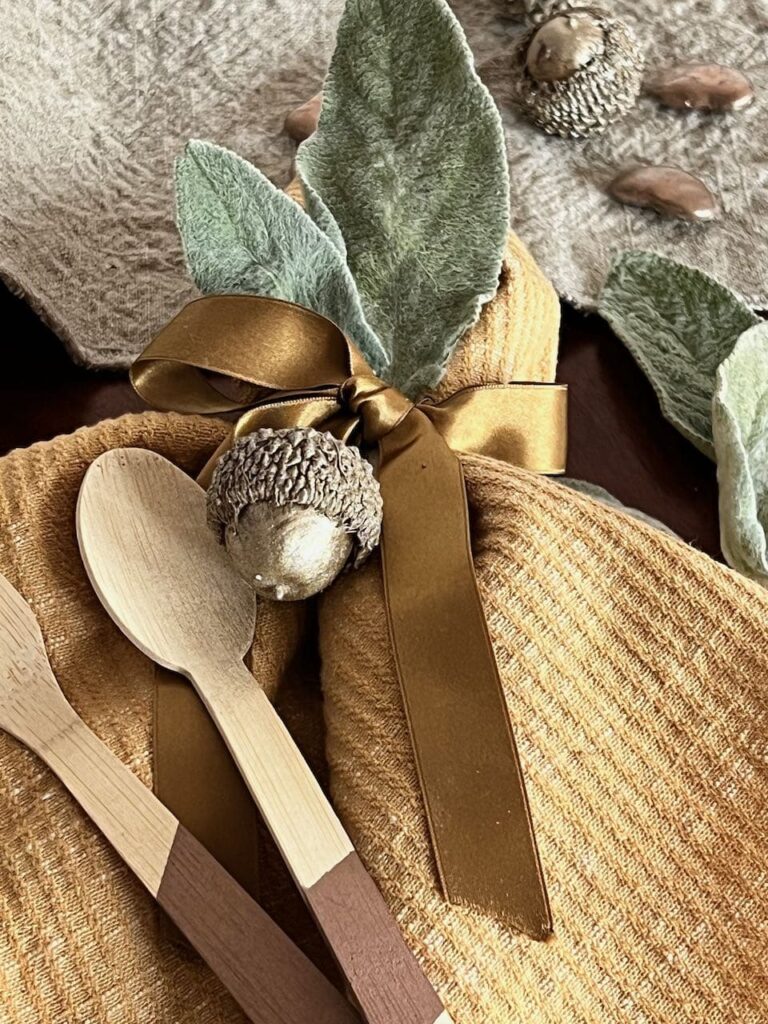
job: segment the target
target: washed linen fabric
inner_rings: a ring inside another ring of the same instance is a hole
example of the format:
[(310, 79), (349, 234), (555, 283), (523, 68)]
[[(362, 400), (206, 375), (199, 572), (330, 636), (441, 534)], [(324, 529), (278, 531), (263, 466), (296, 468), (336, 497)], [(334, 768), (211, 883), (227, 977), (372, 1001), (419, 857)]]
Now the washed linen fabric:
[(93, 367), (126, 367), (168, 318), (196, 292), (184, 268), (174, 217), (173, 163), (190, 137), (205, 138), (231, 148), (257, 164), (267, 175), (287, 183), (295, 146), (282, 131), (285, 114), (319, 89), (332, 51), (343, 0), (156, 0), (152, 3), (129, 0), (45, 0), (37, 4), (0, 0), (3, 28), (0, 92), (3, 98), (0, 139), (4, 156), (0, 185), (0, 276), (55, 329), (75, 359)]
[[(318, 605), (325, 730), (308, 695), (282, 711), (292, 730), (311, 747), (325, 739), (334, 802), (405, 935), (458, 1024), (763, 1024), (768, 1015), (764, 938), (768, 921), (768, 804), (767, 593), (675, 539), (560, 485), (479, 456), (464, 458), (478, 580), (519, 749), (555, 918), (555, 934), (548, 943), (533, 943), (479, 913), (445, 905), (439, 893), (408, 732), (386, 629), (379, 559), (337, 582)], [(50, 773), (15, 741), (0, 733), (0, 1020), (14, 1024), (70, 1024), (75, 1021), (153, 1024), (158, 1020), (234, 1024), (244, 1019), (204, 966), (159, 930), (153, 902)], [(167, 414), (144, 414), (109, 422), (0, 458), (0, 568), (31, 602), (64, 691), (80, 714), (145, 783), (152, 783), (153, 666), (123, 637), (97, 602), (79, 559), (73, 518), (78, 487), (89, 463), (107, 448), (130, 444), (152, 448), (194, 473), (227, 430), (223, 423)], [(501, 288), (450, 363), (443, 388), (510, 377), (524, 364), (530, 377), (552, 375), (558, 323), (555, 296), (518, 242), (511, 238)], [(280, 676), (297, 644), (299, 608), (264, 605), (259, 616), (252, 666), (270, 696), (281, 696)], [(284, 874), (271, 867), (260, 879), (264, 904), (304, 945), (314, 940), (285, 895)]]
[[(172, 163), (190, 137), (209, 139), (244, 155), (281, 186), (289, 180), (294, 146), (281, 130), (286, 113), (318, 91), (331, 55), (343, 0), (157, 0), (151, 4), (120, 0), (68, 0), (33, 4), (0, 0), (3, 28), (0, 80), (4, 116), (0, 121), (3, 167), (0, 177), (0, 277), (54, 328), (73, 356), (90, 367), (126, 367), (164, 322), (195, 293), (184, 268), (173, 215)], [(601, 139), (583, 142), (549, 139), (521, 120), (512, 108), (508, 66), (520, 26), (506, 17), (506, 0), (454, 0), (479, 66), (500, 107), (507, 132), (514, 224), (562, 295), (580, 305), (593, 307), (613, 256), (626, 248), (649, 248), (675, 257), (716, 275), (759, 309), (768, 306), (768, 236), (760, 228), (768, 213), (764, 174), (768, 149), (768, 13), (765, 0), (650, 0), (642, 4), (618, 0), (614, 9), (636, 27), (651, 65), (685, 59), (730, 62), (753, 76), (759, 99), (748, 111), (725, 117), (664, 111), (648, 98)], [(721, 196), (726, 216), (704, 228), (664, 221), (653, 214), (618, 206), (602, 191), (617, 170), (638, 161), (677, 163), (703, 178)]]

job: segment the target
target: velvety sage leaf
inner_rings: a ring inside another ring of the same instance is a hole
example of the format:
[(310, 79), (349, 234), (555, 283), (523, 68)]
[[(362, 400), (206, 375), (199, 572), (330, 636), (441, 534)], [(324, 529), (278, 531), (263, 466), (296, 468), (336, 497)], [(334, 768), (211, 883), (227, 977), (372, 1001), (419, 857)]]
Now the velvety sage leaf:
[(556, 481), (567, 487), (578, 492), (586, 495), (610, 507), (618, 509), (650, 526), (655, 528), (673, 537), (679, 537), (672, 530), (659, 520), (635, 508), (626, 506), (606, 490), (598, 485), (585, 481), (560, 476)]
[(477, 318), (482, 304), (496, 292), (508, 224), (508, 180), (503, 131), (495, 104), (477, 76), (463, 32), (444, 0), (348, 0), (340, 25), (317, 131), (299, 147), (297, 162), (303, 178), (323, 202), (342, 231), (350, 267), (359, 289), (366, 317), (383, 344), (388, 358), (386, 378), (412, 396), (437, 382), (459, 338)]
[(768, 586), (768, 546), (766, 535), (768, 524), (768, 324), (762, 323), (745, 332), (718, 370), (712, 411), (719, 489), (721, 547), (728, 563), (734, 568)]
[(711, 406), (717, 368), (733, 348), (738, 336), (759, 321), (754, 313), (732, 292), (703, 273), (656, 254), (645, 252), (630, 252), (619, 258), (612, 267), (599, 301), (599, 311), (626, 345), (654, 388), (664, 416), (698, 448), (710, 457), (714, 455), (711, 419)]
[(346, 259), (347, 255), (346, 246), (339, 226), (330, 211), (316, 191), (299, 175), (299, 179), (301, 183), (306, 211), (317, 225), (327, 236)]
[(380, 350), (380, 345), (364, 317), (357, 289), (341, 253), (296, 202), (279, 190), (251, 164), (226, 149), (205, 142), (191, 141), (176, 166), (178, 222), (189, 269), (198, 287), (205, 293), (249, 293), (286, 299), (304, 305), (331, 319), (365, 352)]

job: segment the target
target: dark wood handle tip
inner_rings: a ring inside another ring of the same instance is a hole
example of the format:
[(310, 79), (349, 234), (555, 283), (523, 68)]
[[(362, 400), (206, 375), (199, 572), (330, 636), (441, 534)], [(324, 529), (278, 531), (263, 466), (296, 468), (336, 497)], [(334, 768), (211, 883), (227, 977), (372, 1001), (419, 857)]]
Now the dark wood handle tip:
[(306, 899), (324, 933), (326, 939), (368, 1024), (434, 1024), (444, 1011), (440, 1000), (404, 939), (381, 894), (356, 853), (351, 853), (306, 892)]
[(361, 1024), (354, 1009), (257, 904), (186, 829), (179, 825), (157, 896), (159, 903), (228, 989), (252, 1021), (258, 1024)]

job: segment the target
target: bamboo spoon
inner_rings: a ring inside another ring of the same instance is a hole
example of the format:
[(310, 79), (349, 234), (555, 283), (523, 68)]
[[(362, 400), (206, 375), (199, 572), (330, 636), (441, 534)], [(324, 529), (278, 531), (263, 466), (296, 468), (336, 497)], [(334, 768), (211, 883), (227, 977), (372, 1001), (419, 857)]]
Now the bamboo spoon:
[(178, 926), (256, 1024), (350, 1024), (359, 1020), (353, 1009), (270, 918), (119, 759), (95, 735), (77, 715), (60, 691), (48, 659), (38, 621), (20, 594), (0, 574), (0, 726), (35, 752), (55, 773), (139, 879)]
[(205, 494), (197, 484), (160, 455), (141, 449), (118, 449), (103, 454), (88, 470), (79, 495), (77, 522), (81, 554), (96, 592), (119, 627), (146, 654), (160, 665), (189, 677), (218, 727), (299, 887), (369, 1024), (450, 1024), (450, 1018), (407, 947), (376, 886), (366, 872), (342, 826), (281, 720), (242, 662), (254, 634), (256, 599), (205, 522)]

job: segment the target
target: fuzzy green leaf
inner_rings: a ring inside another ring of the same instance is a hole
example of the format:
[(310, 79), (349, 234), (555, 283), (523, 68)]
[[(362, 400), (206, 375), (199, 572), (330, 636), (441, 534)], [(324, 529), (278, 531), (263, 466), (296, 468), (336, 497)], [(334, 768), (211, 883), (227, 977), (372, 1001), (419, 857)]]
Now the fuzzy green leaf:
[(188, 266), (197, 286), (205, 293), (247, 293), (286, 299), (304, 305), (331, 319), (367, 353), (381, 348), (365, 319), (357, 290), (342, 254), (299, 205), (274, 186), (255, 167), (228, 150), (205, 142), (191, 141), (176, 166), (178, 222)]
[(608, 506), (622, 511), (626, 514), (643, 522), (647, 525), (659, 530), (673, 537), (679, 537), (672, 530), (659, 520), (635, 508), (626, 506), (608, 491), (598, 485), (589, 482), (571, 478), (562, 477), (557, 478), (557, 482), (571, 489), (588, 496)]
[(339, 30), (317, 132), (299, 148), (298, 167), (309, 187), (320, 197), (342, 232), (350, 268), (359, 289), (366, 316), (387, 352), (386, 378), (411, 396), (437, 383), (460, 336), (477, 319), (481, 307), (496, 291), (509, 219), (507, 169), (503, 130), (494, 102), (476, 75), (464, 34), (444, 0), (348, 0)]
[(599, 301), (599, 311), (626, 345), (654, 388), (664, 416), (701, 451), (713, 458), (711, 410), (717, 368), (732, 350), (736, 341), (743, 332), (758, 322), (758, 318), (735, 294), (703, 273), (656, 254), (645, 252), (630, 252), (619, 258), (612, 267)]
[(313, 220), (342, 254), (345, 260), (347, 256), (346, 246), (338, 224), (321, 198), (299, 173), (299, 178), (304, 196), (305, 208)]
[(717, 384), (712, 405), (712, 412), (719, 487), (721, 545), (727, 561), (734, 568), (768, 587), (768, 546), (766, 535), (768, 524), (768, 324), (763, 322), (744, 333), (717, 372)]

